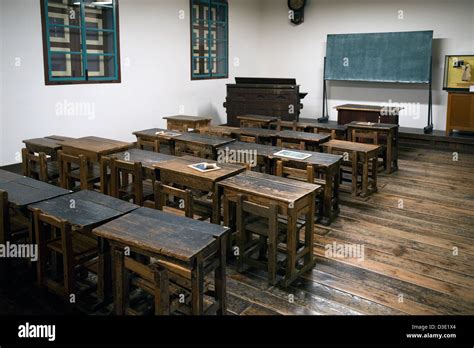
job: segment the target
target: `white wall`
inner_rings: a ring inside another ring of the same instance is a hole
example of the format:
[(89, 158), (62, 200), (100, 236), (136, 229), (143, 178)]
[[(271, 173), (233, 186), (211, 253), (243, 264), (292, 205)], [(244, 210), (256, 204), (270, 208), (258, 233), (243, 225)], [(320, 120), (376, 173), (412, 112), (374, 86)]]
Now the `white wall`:
[[(3, 121), (4, 138), (0, 144), (2, 156), (0, 163), (15, 163), (24, 139), (54, 134), (77, 136), (96, 135), (128, 141), (133, 141), (132, 131), (158, 126), (165, 126), (162, 116), (178, 114), (182, 105), (186, 114), (213, 116), (216, 122), (225, 122), (225, 110), (222, 105), (226, 94), (225, 84), (231, 82), (235, 75), (252, 75), (254, 66), (260, 16), (259, 7), (254, 0), (231, 0), (229, 17), (230, 35), (230, 58), (239, 57), (240, 66), (236, 67), (231, 60), (229, 75), (230, 79), (205, 81), (190, 81), (190, 32), (188, 0), (120, 0), (121, 55), (122, 63), (122, 84), (55, 86), (44, 86), (44, 76), (40, 9), (38, 0), (0, 0), (2, 6), (0, 17), (3, 23), (1, 36), (4, 40), (4, 60), (2, 81), (6, 87), (2, 93), (4, 110)], [(75, 116), (63, 116), (55, 114), (57, 105), (65, 102), (88, 106), (95, 114), (80, 113)], [(187, 16), (184, 20), (179, 19), (179, 10), (184, 10)], [(15, 57), (21, 58), (21, 67), (14, 67)]]
[[(165, 126), (162, 116), (180, 113), (180, 105), (184, 106), (184, 113), (213, 116), (216, 123), (226, 121), (225, 110), (222, 105), (226, 95), (225, 84), (232, 82), (234, 76), (295, 77), (309, 95), (304, 101), (303, 117), (317, 118), (321, 115), (323, 63), (327, 33), (339, 33), (424, 30), (434, 30), (434, 120), (436, 129), (444, 129), (447, 97), (441, 87), (445, 54), (474, 54), (474, 0), (308, 0), (305, 23), (296, 27), (289, 23), (287, 0), (230, 0), (230, 79), (206, 81), (190, 81), (190, 37), (189, 18), (180, 21), (178, 14), (181, 9), (189, 16), (189, 0), (120, 0), (120, 15), (122, 74), (122, 84), (59, 86), (45, 86), (44, 79), (40, 12), (38, 0), (0, 0), (0, 53), (0, 98), (0, 165), (18, 161), (23, 139), (54, 134), (74, 136), (97, 135), (129, 141), (134, 140), (131, 131), (157, 126)], [(389, 102), (422, 103), (419, 116), (402, 116), (401, 125), (421, 128), (426, 125), (427, 92), (424, 86), (417, 88), (384, 84), (333, 82), (330, 87), (329, 102), (331, 118), (336, 119), (335, 105), (350, 102), (376, 104)], [(87, 115), (65, 116), (57, 115), (56, 106), (64, 102), (73, 103), (87, 103), (94, 111), (93, 118)], [(398, 10), (404, 10), (404, 20), (398, 20)], [(15, 67), (15, 58), (21, 59), (21, 66)], [(233, 66), (234, 58), (238, 58), (241, 66)]]
[[(295, 27), (289, 23), (287, 1), (262, 0), (263, 11), (262, 34), (259, 45), (261, 49), (259, 75), (277, 77), (295, 77), (302, 86), (302, 90), (310, 93), (304, 101), (303, 117), (316, 118), (320, 116), (322, 111), (322, 94), (323, 60), (325, 52), (327, 34), (401, 31), (434, 30), (434, 63), (433, 68), (434, 124), (436, 129), (445, 129), (447, 102), (447, 93), (442, 91), (444, 60), (445, 54), (474, 54), (474, 0), (309, 0), (305, 13), (305, 23)], [(331, 82), (329, 92), (330, 119), (337, 120), (337, 111), (332, 107), (348, 102), (372, 104), (388, 103), (390, 99), (394, 102), (405, 103), (421, 103), (419, 115), (409, 115), (403, 114), (400, 121), (402, 126), (422, 128), (426, 125), (428, 93), (425, 86), (411, 87), (392, 84), (341, 82)], [(403, 10), (404, 20), (398, 19), (399, 10)]]

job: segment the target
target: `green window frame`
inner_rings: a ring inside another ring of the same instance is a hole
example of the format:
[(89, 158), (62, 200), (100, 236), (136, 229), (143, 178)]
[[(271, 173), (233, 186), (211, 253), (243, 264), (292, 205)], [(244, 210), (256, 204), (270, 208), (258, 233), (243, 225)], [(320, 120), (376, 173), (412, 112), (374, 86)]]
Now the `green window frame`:
[(228, 78), (229, 63), (228, 20), (228, 4), (227, 0), (190, 0), (191, 16), (191, 79), (194, 80), (213, 79)]
[(97, 1), (93, 0), (40, 0), (43, 32), (43, 44), (45, 79), (46, 85), (69, 84), (105, 83), (121, 83), (120, 61), (118, 0)]

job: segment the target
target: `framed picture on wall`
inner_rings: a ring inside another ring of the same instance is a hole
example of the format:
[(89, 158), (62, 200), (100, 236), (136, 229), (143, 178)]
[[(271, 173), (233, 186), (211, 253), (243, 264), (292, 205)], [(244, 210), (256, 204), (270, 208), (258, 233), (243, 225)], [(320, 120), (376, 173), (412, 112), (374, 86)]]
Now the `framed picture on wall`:
[(443, 89), (450, 91), (469, 91), (474, 85), (473, 72), (474, 74), (474, 55), (448, 55), (445, 59), (445, 68)]

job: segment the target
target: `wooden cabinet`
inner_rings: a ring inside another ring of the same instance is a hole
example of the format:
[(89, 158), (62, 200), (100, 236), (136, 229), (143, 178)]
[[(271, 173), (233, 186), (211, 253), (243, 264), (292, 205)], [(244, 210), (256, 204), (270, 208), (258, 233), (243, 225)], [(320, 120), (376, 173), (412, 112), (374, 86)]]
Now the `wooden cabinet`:
[(474, 131), (474, 93), (464, 92), (449, 92), (448, 99), (448, 106), (447, 119), (446, 132), (449, 136), (453, 130), (468, 131)]
[(245, 115), (254, 115), (273, 116), (286, 121), (291, 121), (298, 120), (300, 112), (302, 108), (301, 100), (306, 94), (299, 92), (299, 86), (294, 79), (245, 78), (236, 78), (236, 84), (227, 84), (227, 97), (224, 106), (227, 110), (227, 125), (237, 127), (241, 124), (237, 117)]

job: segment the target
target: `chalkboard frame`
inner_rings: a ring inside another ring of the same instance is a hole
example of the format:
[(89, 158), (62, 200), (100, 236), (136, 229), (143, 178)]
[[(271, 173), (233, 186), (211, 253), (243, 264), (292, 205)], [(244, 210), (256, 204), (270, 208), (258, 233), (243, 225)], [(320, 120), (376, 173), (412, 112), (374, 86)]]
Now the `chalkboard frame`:
[[(349, 81), (390, 83), (413, 84), (431, 84), (431, 60), (433, 49), (433, 31), (427, 30), (425, 31), (390, 32), (346, 34), (331, 34), (327, 35), (326, 55), (327, 59), (324, 70), (324, 79), (330, 81)], [(398, 67), (390, 69), (390, 63), (397, 63)], [(406, 60), (407, 65), (400, 65)], [(407, 41), (412, 45), (406, 45)], [(388, 69), (383, 65), (387, 64)]]

